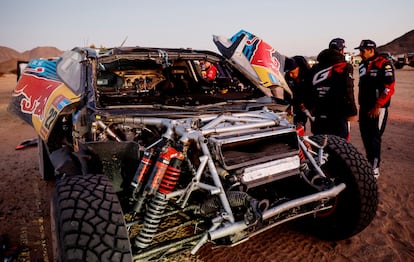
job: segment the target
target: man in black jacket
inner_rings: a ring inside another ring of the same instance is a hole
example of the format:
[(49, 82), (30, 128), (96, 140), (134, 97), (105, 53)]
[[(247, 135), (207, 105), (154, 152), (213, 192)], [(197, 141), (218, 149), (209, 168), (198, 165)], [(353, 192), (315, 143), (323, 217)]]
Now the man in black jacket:
[(395, 77), (394, 66), (390, 61), (378, 54), (375, 42), (371, 40), (362, 40), (359, 46), (354, 49), (359, 49), (362, 62), (359, 67), (359, 94), (358, 99), (360, 107), (359, 119), (360, 131), (363, 142), (369, 162), (372, 164), (375, 176), (379, 177), (379, 169), (381, 157), (381, 138), (386, 125), (391, 96), (393, 95), (395, 86)]
[(312, 126), (312, 134), (332, 134), (349, 140), (349, 122), (355, 119), (357, 112), (354, 95), (354, 88), (353, 67), (345, 59), (344, 55), (345, 41), (341, 38), (335, 38), (330, 43), (328, 49), (321, 51), (317, 58), (318, 63), (312, 68), (313, 74), (312, 80), (313, 90), (313, 112), (315, 120)]
[(292, 92), (293, 96), (291, 100), (292, 109), (294, 124), (303, 126), (305, 129), (308, 117), (311, 117), (309, 112), (307, 108), (308, 106), (308, 100), (311, 95), (311, 70), (309, 65), (306, 59), (302, 56), (294, 56), (290, 58), (288, 56), (285, 61), (285, 78)]

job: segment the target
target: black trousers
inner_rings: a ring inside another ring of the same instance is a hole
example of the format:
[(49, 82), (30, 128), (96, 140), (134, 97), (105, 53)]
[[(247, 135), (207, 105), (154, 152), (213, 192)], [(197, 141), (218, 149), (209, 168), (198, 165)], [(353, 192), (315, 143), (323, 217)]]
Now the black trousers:
[(338, 136), (344, 138), (344, 139), (348, 139), (349, 135), (349, 128), (347, 119), (340, 117), (327, 117), (329, 118), (316, 116), (315, 121), (311, 126), (311, 130), (313, 134), (329, 134)]
[(373, 168), (379, 167), (381, 160), (381, 150), (382, 136), (385, 129), (388, 116), (388, 108), (381, 108), (379, 117), (375, 118), (370, 118), (368, 115), (368, 111), (364, 110), (360, 110), (359, 115), (359, 124), (361, 137), (363, 142), (366, 153), (366, 156), (369, 162), (372, 164)]

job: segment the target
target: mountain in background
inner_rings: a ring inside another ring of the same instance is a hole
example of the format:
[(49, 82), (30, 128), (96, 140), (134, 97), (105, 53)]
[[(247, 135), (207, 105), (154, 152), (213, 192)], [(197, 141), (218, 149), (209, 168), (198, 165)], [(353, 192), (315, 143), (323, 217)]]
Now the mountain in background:
[(21, 55), (20, 53), (10, 48), (6, 47), (0, 46), (0, 63), (2, 63), (8, 60), (20, 57)]
[[(16, 73), (17, 61), (28, 61), (34, 58), (43, 58), (56, 57), (60, 56), (64, 52), (54, 47), (37, 47), (31, 50), (20, 53), (15, 50), (8, 47), (0, 46), (0, 74), (9, 73)], [(396, 56), (407, 53), (414, 53), (414, 30), (412, 30), (407, 33), (399, 37), (384, 45), (378, 47), (378, 52), (388, 52), (392, 55)]]
[(13, 49), (4, 46), (0, 46), (0, 74), (9, 73), (16, 73), (17, 67), (17, 61), (28, 61), (34, 58), (43, 58), (58, 57), (64, 52), (54, 47), (37, 47), (31, 50), (20, 53)]
[(382, 46), (378, 46), (378, 51), (381, 52), (388, 52), (396, 56), (407, 53), (413, 53), (414, 51), (414, 30), (412, 30), (407, 33)]

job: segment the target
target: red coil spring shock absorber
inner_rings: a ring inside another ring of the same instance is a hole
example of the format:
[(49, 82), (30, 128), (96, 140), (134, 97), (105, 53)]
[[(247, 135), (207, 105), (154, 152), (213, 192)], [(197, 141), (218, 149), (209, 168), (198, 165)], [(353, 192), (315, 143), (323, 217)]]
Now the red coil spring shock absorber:
[(138, 195), (144, 183), (147, 178), (147, 174), (152, 165), (153, 161), (154, 153), (154, 148), (150, 148), (146, 150), (145, 150), (144, 154), (139, 165), (134, 177), (132, 181), (131, 180), (131, 185), (133, 189), (133, 193), (132, 195), (134, 200), (137, 200)]
[(305, 156), (302, 148), (299, 148), (299, 153), (298, 153), (300, 160), (305, 160)]
[[(304, 126), (303, 126), (299, 124), (299, 125), (296, 126), (296, 131), (299, 137), (300, 135), (301, 137), (305, 135), (305, 130)], [(305, 160), (305, 156), (303, 151), (301, 147), (299, 147), (299, 153), (298, 153), (300, 160)]]
[(142, 158), (135, 174), (131, 182), (132, 195), (132, 199), (134, 203), (133, 209), (135, 212), (139, 212), (146, 198), (147, 193), (143, 188), (146, 183), (150, 180), (149, 176), (152, 169), (154, 169), (154, 162), (157, 157), (160, 153), (167, 142), (167, 140), (159, 140), (157, 143), (145, 150)]
[(149, 202), (147, 208), (144, 219), (144, 223), (140, 231), (135, 240), (135, 245), (140, 248), (145, 248), (150, 245), (158, 229), (163, 214), (168, 202), (165, 198), (165, 194), (172, 192), (179, 178), (181, 172), (180, 167), (184, 158), (183, 154), (169, 145), (158, 157), (157, 162), (145, 189), (145, 192), (149, 195), (154, 195)]
[[(180, 164), (184, 157), (182, 153), (178, 151), (172, 146), (166, 146), (159, 156), (152, 172), (149, 180), (146, 186), (145, 191), (147, 191), (149, 195), (155, 194), (158, 190), (160, 186), (169, 167), (170, 163), (172, 159), (176, 159), (180, 160)], [(171, 167), (169, 172), (170, 174), (175, 167)], [(170, 175), (167, 176), (170, 178)]]
[(162, 181), (159, 187), (158, 192), (162, 193), (163, 194), (167, 194), (173, 191), (181, 173), (181, 171), (178, 166), (180, 166), (182, 161), (177, 158), (175, 158), (170, 164), (167, 169), (165, 173)]
[(304, 136), (305, 134), (305, 127), (303, 125), (299, 124), (296, 126), (296, 131), (299, 136)]

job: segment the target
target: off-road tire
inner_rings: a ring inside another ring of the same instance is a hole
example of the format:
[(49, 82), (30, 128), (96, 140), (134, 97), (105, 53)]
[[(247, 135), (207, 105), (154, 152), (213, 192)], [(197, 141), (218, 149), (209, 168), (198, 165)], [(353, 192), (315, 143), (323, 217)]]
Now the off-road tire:
[(115, 194), (110, 181), (106, 176), (98, 175), (90, 175), (86, 176), (75, 176), (63, 178), (56, 182), (56, 191), (53, 199), (52, 208), (52, 223), (56, 228), (51, 230), (56, 234), (54, 243), (57, 261), (132, 261), (131, 245), (130, 244), (123, 214), (117, 195)]
[[(328, 135), (325, 150), (329, 155), (328, 161), (321, 167), (328, 177), (335, 178), (335, 184), (346, 183), (346, 188), (336, 197), (333, 209), (319, 213), (312, 217), (305, 219), (306, 223), (306, 228), (313, 234), (320, 238), (328, 240), (340, 240), (348, 238), (364, 230), (371, 222), (375, 217), (378, 204), (378, 195), (377, 182), (374, 176), (371, 166), (364, 156), (350, 143), (340, 137)], [(310, 137), (314, 141), (320, 143), (325, 137), (321, 135)]]

